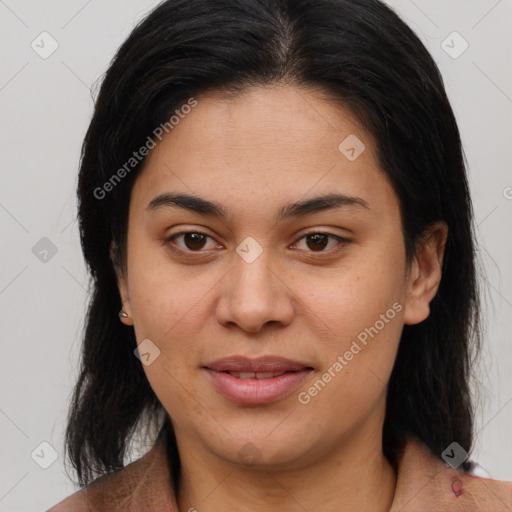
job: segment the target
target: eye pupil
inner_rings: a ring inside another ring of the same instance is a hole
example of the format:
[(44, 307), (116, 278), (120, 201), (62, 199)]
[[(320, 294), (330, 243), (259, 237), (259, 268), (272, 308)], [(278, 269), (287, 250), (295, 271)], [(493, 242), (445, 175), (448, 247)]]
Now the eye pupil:
[[(186, 245), (188, 249), (194, 250), (200, 249), (204, 246), (205, 236), (201, 234), (197, 233), (185, 233), (184, 236), (185, 245)], [(192, 239), (191, 244), (192, 242), (192, 246), (191, 247), (189, 242), (191, 238)], [(195, 246), (195, 244), (199, 244), (199, 247)]]
[(314, 244), (320, 244), (320, 249), (324, 249), (328, 242), (327, 239), (327, 235), (318, 233), (319, 234), (315, 234), (307, 235), (307, 241), (309, 244), (312, 240)]

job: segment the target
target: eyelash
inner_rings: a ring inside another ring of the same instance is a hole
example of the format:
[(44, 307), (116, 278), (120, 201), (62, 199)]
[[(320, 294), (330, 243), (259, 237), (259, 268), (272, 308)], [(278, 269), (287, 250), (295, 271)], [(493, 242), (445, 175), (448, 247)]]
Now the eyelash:
[[(351, 240), (327, 232), (313, 231), (312, 232), (306, 233), (295, 242), (294, 245), (305, 238), (310, 235), (325, 235), (329, 237), (338, 240), (339, 243), (332, 249), (325, 251), (326, 250), (316, 251), (305, 251), (315, 254), (327, 254), (331, 255), (343, 249), (347, 245), (351, 243)], [(213, 240), (211, 236), (196, 230), (191, 230), (189, 231), (183, 231), (174, 234), (164, 239), (164, 241), (172, 251), (181, 255), (186, 254), (186, 255), (195, 253), (208, 252), (201, 250), (195, 251), (188, 249), (176, 248), (171, 245), (175, 245), (174, 240), (182, 235), (191, 234), (196, 234), (204, 236)]]

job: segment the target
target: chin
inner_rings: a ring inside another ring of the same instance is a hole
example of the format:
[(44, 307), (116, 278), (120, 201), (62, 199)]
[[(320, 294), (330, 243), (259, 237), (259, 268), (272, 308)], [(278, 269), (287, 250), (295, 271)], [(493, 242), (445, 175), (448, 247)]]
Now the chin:
[[(211, 444), (212, 437), (208, 438), (208, 449), (217, 456), (233, 464), (240, 465), (249, 469), (274, 470), (297, 469), (299, 465), (306, 465), (315, 458), (314, 453), (318, 457), (318, 450), (313, 446), (309, 446), (304, 442), (297, 442), (296, 439), (303, 439), (308, 436), (299, 436), (295, 433), (282, 432), (279, 436), (269, 436), (265, 434), (239, 437), (235, 439), (226, 435), (223, 443)], [(217, 436), (216, 441), (220, 441)]]

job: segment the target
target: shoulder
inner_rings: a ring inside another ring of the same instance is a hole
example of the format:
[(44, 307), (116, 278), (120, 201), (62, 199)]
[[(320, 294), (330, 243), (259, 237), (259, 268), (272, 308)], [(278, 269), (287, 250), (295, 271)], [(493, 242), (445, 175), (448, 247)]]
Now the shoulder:
[(69, 496), (51, 508), (46, 512), (103, 512), (107, 510), (111, 512), (150, 512), (169, 512), (178, 511), (172, 489), (172, 485), (165, 444), (157, 441), (147, 454), (118, 471), (99, 477), (84, 488)]
[(508, 511), (512, 510), (512, 482), (503, 481), (479, 477), (460, 468), (454, 469), (430, 451), (428, 447), (420, 441), (414, 438), (409, 438), (399, 460), (396, 492), (391, 512), (400, 510), (410, 512), (422, 510), (438, 511), (491, 512)]

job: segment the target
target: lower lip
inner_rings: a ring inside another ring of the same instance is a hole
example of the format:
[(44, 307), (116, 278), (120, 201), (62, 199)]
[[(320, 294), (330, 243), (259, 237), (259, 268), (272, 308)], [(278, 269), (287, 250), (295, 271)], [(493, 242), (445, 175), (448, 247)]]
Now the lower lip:
[(205, 369), (219, 392), (228, 399), (238, 404), (251, 405), (266, 404), (274, 402), (286, 396), (299, 387), (313, 370), (310, 369), (306, 370), (285, 373), (279, 376), (263, 379), (243, 379), (235, 377), (227, 373), (214, 371), (210, 369)]

